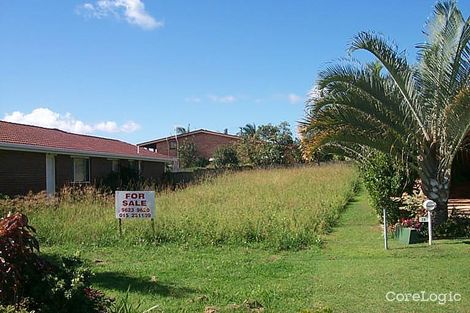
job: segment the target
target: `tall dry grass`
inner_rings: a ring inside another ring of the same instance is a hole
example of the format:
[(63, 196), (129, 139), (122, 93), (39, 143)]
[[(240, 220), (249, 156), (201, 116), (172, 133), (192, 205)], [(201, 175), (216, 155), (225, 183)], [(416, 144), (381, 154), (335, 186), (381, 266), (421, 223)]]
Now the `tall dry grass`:
[(208, 245), (229, 244), (246, 245), (259, 244), (280, 249), (299, 249), (320, 242), (320, 236), (331, 229), (353, 193), (356, 182), (357, 173), (353, 167), (342, 164), (324, 166), (287, 169), (256, 170), (226, 174), (179, 191), (164, 191), (157, 195), (157, 212), (155, 237), (153, 237), (150, 222), (141, 220), (123, 220), (123, 237), (118, 236), (117, 221), (114, 217), (113, 197), (101, 194), (91, 188), (83, 191), (78, 196), (73, 192), (66, 192), (49, 204), (47, 198), (42, 202), (32, 200), (33, 205), (19, 209), (26, 210), (43, 243), (56, 244), (112, 245), (120, 243), (125, 244), (172, 243), (198, 245)]

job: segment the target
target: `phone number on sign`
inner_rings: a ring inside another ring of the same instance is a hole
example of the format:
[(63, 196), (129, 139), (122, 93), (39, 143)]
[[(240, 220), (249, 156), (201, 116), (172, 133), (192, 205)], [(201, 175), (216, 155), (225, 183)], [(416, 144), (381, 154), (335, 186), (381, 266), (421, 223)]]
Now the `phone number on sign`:
[(152, 218), (152, 214), (150, 213), (120, 213), (118, 214), (119, 218)]

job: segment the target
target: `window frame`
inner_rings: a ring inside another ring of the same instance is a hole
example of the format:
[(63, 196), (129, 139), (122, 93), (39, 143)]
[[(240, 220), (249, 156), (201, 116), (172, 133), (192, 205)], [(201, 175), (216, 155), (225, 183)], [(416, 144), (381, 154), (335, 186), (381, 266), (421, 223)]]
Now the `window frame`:
[(119, 160), (117, 159), (111, 159), (111, 171), (114, 173), (118, 173), (119, 171)]
[[(73, 157), (73, 183), (90, 183), (91, 173), (91, 163), (89, 158), (83, 157)], [(79, 162), (80, 161), (84, 161), (85, 163), (85, 171), (84, 176), (85, 180), (81, 181), (77, 180), (77, 162)]]

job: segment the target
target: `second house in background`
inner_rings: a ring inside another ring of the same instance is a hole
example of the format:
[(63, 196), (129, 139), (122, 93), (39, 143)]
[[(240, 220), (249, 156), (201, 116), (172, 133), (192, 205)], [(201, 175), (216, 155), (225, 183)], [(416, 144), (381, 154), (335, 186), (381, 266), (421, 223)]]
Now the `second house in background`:
[(172, 157), (178, 157), (177, 151), (179, 144), (187, 140), (191, 142), (195, 145), (196, 149), (200, 156), (210, 160), (217, 148), (221, 146), (234, 144), (240, 140), (240, 137), (226, 133), (215, 132), (203, 129), (192, 131), (176, 135), (158, 139), (138, 144), (138, 146), (153, 150), (158, 153)]

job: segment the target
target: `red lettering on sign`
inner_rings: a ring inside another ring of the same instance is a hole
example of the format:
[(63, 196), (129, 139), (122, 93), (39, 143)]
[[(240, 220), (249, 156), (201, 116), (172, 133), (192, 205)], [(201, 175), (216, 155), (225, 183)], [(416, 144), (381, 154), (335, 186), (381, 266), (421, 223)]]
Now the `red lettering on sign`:
[(125, 206), (147, 206), (147, 201), (145, 200), (123, 200), (122, 205)]
[(126, 193), (125, 198), (127, 199), (131, 198), (132, 199), (145, 199), (145, 194), (143, 193)]

